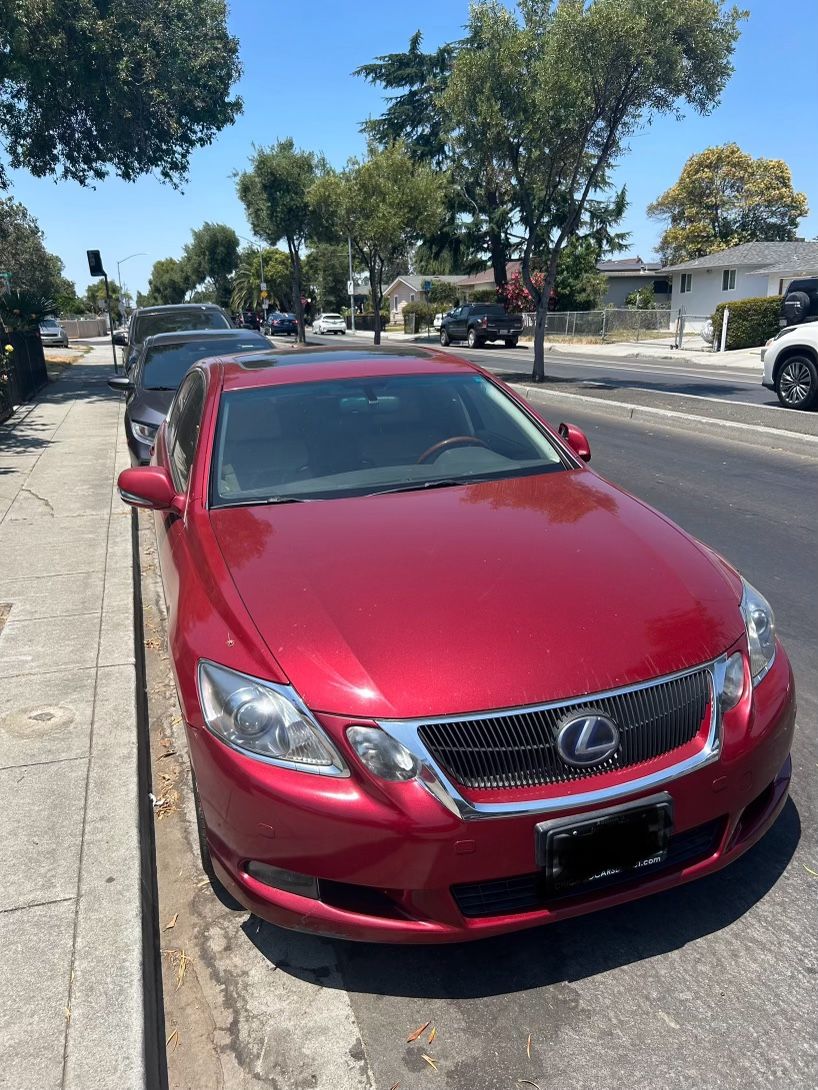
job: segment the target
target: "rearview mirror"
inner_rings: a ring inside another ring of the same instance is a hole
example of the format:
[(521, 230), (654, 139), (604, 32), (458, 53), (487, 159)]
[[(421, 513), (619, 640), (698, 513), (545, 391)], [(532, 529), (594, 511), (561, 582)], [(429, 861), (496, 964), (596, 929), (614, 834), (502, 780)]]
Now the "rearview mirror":
[(177, 494), (168, 473), (162, 466), (144, 466), (123, 470), (118, 477), (118, 487), (121, 499), (132, 507), (155, 510), (165, 510), (172, 509), (181, 514), (184, 509), (184, 497)]
[(114, 344), (123, 347), (127, 346), (128, 339), (126, 330), (115, 330), (113, 333), (113, 340)]
[(565, 442), (582, 461), (587, 462), (591, 461), (591, 452), (589, 442), (584, 432), (579, 428), (572, 424), (563, 422), (559, 424), (558, 431), (561, 437)]
[(127, 392), (134, 389), (134, 384), (130, 379), (124, 376), (110, 376), (107, 381), (108, 387), (117, 392)]

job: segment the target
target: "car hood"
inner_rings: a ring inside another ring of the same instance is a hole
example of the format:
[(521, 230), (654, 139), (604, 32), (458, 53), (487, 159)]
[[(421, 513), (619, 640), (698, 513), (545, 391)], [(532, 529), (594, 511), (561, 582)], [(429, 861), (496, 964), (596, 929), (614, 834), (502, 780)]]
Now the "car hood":
[(154, 390), (139, 388), (135, 393), (127, 408), (130, 419), (159, 426), (166, 416), (176, 392), (172, 390)]
[(227, 508), (210, 511), (211, 523), (237, 589), (272, 655), (311, 708), (345, 715), (405, 717), (451, 714), (556, 700), (639, 682), (701, 664), (722, 654), (742, 633), (739, 577), (669, 521), (590, 471), (581, 469), (467, 486), (280, 506)]

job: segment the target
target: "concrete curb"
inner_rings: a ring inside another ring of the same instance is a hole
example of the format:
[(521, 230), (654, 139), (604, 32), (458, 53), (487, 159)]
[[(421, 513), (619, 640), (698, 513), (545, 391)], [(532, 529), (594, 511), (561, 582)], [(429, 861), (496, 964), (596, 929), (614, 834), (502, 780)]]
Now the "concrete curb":
[(514, 384), (514, 388), (522, 391), (529, 400), (567, 399), (583, 403), (587, 406), (594, 406), (597, 412), (612, 410), (614, 415), (635, 420), (654, 420), (663, 418), (669, 421), (692, 422), (700, 425), (711, 426), (719, 430), (725, 428), (760, 434), (796, 442), (800, 445), (805, 442), (812, 445), (818, 444), (818, 436), (759, 425), (663, 409), (617, 401), (558, 391), (545, 390), (536, 385)]

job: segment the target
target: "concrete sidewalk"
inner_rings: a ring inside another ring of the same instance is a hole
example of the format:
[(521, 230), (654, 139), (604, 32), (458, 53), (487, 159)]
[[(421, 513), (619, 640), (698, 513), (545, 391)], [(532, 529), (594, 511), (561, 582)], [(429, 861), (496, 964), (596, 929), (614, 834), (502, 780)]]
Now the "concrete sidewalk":
[(0, 789), (5, 807), (0, 837), (3, 871), (0, 916), (3, 985), (0, 991), (0, 1086), (24, 1090), (130, 1090), (145, 1086), (141, 886), (135, 698), (131, 515), (114, 490), (117, 472), (128, 463), (121, 418), (122, 401), (105, 386), (111, 370), (110, 348), (95, 348), (31, 405), (24, 406), (0, 430)]

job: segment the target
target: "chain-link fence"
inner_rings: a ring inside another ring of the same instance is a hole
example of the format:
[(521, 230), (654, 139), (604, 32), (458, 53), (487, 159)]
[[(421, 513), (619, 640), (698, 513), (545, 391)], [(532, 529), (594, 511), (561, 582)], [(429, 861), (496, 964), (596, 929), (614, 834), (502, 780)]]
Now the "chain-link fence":
[[(693, 315), (667, 308), (646, 309), (624, 308), (607, 308), (593, 311), (556, 311), (547, 313), (545, 334), (547, 338), (557, 340), (597, 340), (603, 342), (639, 343), (647, 340), (659, 346), (697, 348), (704, 350), (711, 346), (712, 327), (710, 315)], [(535, 313), (524, 313), (524, 335), (533, 333)]]

